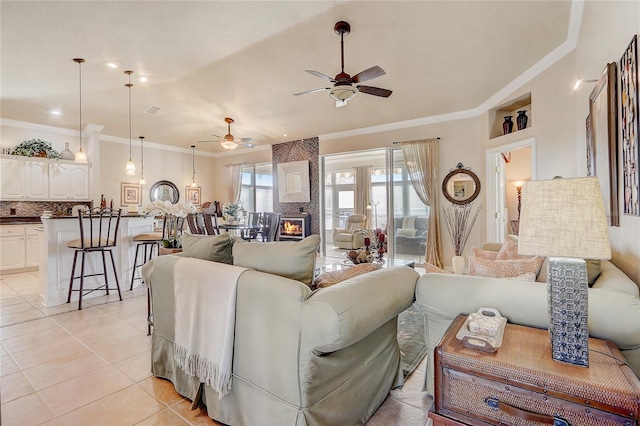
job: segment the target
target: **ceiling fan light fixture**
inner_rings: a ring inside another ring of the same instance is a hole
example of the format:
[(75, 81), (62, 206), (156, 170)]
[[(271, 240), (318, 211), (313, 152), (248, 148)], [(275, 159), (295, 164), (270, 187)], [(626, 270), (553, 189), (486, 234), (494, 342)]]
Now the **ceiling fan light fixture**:
[(238, 147), (238, 143), (234, 142), (236, 141), (224, 139), (220, 143), (223, 148), (229, 150), (235, 149)]
[(352, 99), (356, 96), (358, 92), (356, 88), (355, 88), (350, 85), (340, 85), (333, 88), (329, 93), (331, 98), (335, 100), (344, 102), (348, 101)]

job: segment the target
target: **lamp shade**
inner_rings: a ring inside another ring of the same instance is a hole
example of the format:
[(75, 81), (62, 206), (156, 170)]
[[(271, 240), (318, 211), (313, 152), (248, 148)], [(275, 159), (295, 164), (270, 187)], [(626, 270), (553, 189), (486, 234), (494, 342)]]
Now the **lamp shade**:
[(522, 189), (522, 205), (519, 229), (519, 254), (594, 259), (611, 259), (611, 253), (605, 209), (599, 183), (597, 177), (585, 177), (583, 178), (564, 178), (527, 182)]

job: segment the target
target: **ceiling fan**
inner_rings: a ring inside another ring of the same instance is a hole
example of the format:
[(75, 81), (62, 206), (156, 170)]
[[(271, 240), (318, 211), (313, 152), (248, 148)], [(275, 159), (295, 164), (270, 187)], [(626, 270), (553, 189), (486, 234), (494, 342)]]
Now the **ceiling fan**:
[(245, 146), (251, 148), (255, 147), (255, 142), (253, 138), (235, 138), (230, 132), (230, 127), (231, 123), (235, 123), (233, 119), (228, 117), (224, 119), (228, 126), (228, 133), (223, 137), (213, 134), (211, 134), (215, 137), (220, 139), (219, 140), (203, 141), (197, 141), (205, 143), (212, 142), (219, 142), (224, 149), (230, 150), (235, 149), (239, 146)]
[(339, 21), (334, 25), (334, 30), (341, 38), (341, 72), (333, 78), (317, 71), (311, 70), (304, 70), (307, 72), (318, 77), (328, 80), (334, 83), (334, 88), (328, 87), (315, 89), (293, 94), (296, 96), (328, 90), (330, 95), (336, 102), (336, 107), (340, 107), (344, 106), (360, 92), (371, 95), (383, 97), (388, 97), (392, 94), (391, 90), (371, 86), (357, 85), (359, 83), (370, 80), (386, 74), (385, 71), (378, 66), (374, 66), (363, 71), (357, 74), (352, 77), (344, 72), (344, 36), (350, 34), (350, 25), (344, 21)]

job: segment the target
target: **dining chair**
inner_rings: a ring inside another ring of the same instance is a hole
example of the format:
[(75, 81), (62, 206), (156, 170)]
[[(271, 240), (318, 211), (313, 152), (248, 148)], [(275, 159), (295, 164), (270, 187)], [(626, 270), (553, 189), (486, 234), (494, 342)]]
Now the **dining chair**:
[(272, 212), (266, 212), (262, 214), (262, 223), (261, 232), (263, 241), (267, 242), (276, 241), (279, 239), (280, 223), (281, 214)]
[(202, 221), (202, 214), (196, 213), (191, 213), (187, 215), (187, 221), (190, 233), (193, 234), (205, 234), (206, 232), (203, 219)]
[(217, 221), (217, 217), (215, 214), (207, 213), (203, 213), (202, 216), (207, 236), (208, 235), (220, 235), (220, 232)]
[[(120, 302), (122, 299), (113, 252), (116, 248), (121, 215), (121, 210), (97, 207), (89, 210), (78, 210), (80, 238), (69, 241), (67, 247), (75, 250), (70, 279), (67, 303), (70, 303), (72, 292), (79, 292), (78, 310), (82, 310), (82, 300), (85, 295), (98, 290), (105, 291), (108, 296), (110, 290), (117, 290)], [(87, 255), (93, 253), (101, 253), (102, 272), (87, 273), (86, 260)], [(104, 283), (96, 287), (84, 289), (85, 277), (104, 276)], [(116, 287), (109, 287), (105, 252), (110, 255)], [(75, 276), (78, 254), (81, 254), (81, 264), (80, 275)], [(74, 289), (74, 283), (76, 279), (80, 281), (79, 289)]]
[(252, 228), (244, 230), (243, 229), (242, 238), (249, 241), (253, 239), (257, 239), (260, 232), (260, 228), (261, 224), (262, 214), (257, 212), (249, 212), (247, 216), (246, 224)]

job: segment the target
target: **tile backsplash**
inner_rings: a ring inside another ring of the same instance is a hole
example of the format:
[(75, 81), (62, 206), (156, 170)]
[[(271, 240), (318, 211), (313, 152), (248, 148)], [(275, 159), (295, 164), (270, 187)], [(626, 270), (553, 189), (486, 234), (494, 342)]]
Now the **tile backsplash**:
[(44, 211), (49, 210), (55, 215), (70, 215), (72, 207), (76, 205), (86, 205), (93, 208), (93, 203), (90, 201), (58, 202), (50, 201), (0, 201), (0, 217), (27, 217), (40, 216)]

